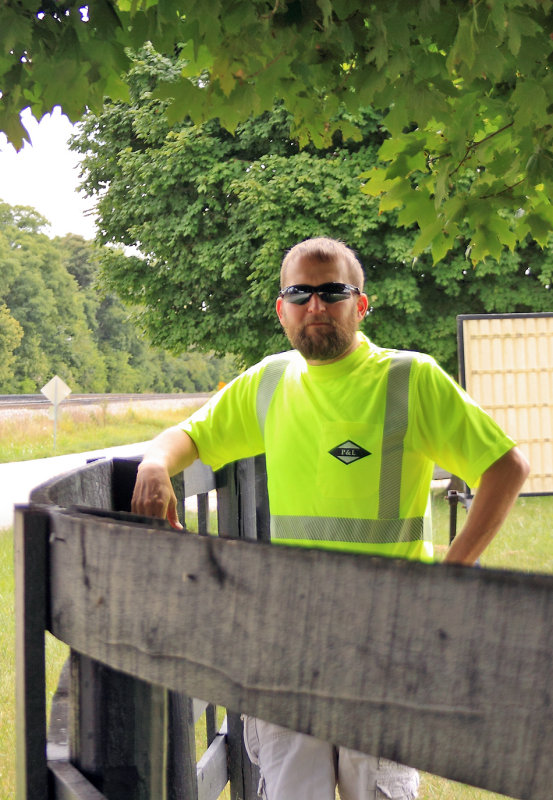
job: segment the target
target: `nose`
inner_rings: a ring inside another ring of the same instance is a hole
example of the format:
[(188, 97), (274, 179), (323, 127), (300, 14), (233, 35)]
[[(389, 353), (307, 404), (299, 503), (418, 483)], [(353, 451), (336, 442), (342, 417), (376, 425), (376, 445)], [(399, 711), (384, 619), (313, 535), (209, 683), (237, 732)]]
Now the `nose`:
[(308, 312), (316, 313), (321, 311), (326, 310), (326, 306), (317, 293), (313, 293), (310, 298), (308, 302), (306, 307)]

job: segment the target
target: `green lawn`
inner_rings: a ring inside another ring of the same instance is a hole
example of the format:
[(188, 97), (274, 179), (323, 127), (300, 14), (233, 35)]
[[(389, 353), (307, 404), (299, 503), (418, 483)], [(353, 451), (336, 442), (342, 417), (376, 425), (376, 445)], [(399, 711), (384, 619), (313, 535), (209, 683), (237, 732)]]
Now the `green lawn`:
[[(14, 650), (15, 630), (14, 603), (13, 547), (13, 536), (11, 530), (0, 531), (0, 800), (12, 800), (15, 796), (15, 654)], [(57, 684), (59, 672), (68, 652), (67, 647), (46, 632), (46, 653), (47, 697), (48, 709)]]
[[(553, 497), (520, 497), (504, 528), (487, 550), (482, 559), (482, 566), (514, 569), (530, 572), (553, 572), (553, 548), (551, 542), (553, 527)], [(14, 683), (15, 667), (14, 661), (13, 548), (12, 531), (0, 531), (0, 800), (11, 800), (15, 795), (15, 722)], [(464, 786), (422, 773), (420, 800), (499, 800), (502, 796)], [(433, 496), (434, 530), (438, 560), (447, 548), (449, 532), (449, 506), (442, 496)], [(66, 652), (66, 647), (47, 635), (47, 697), (51, 699)], [(458, 529), (462, 524), (465, 510), (460, 507), (458, 513)], [(156, 432), (150, 427), (144, 438), (148, 438)], [(165, 426), (172, 423), (165, 418)]]
[(44, 414), (0, 417), (0, 463), (5, 463), (87, 451), (149, 440), (163, 429), (182, 420), (197, 406), (187, 409), (161, 410), (130, 409), (116, 413), (108, 412), (106, 408), (94, 409), (82, 407), (64, 409), (60, 414), (57, 430), (55, 453), (53, 447), (53, 422)]

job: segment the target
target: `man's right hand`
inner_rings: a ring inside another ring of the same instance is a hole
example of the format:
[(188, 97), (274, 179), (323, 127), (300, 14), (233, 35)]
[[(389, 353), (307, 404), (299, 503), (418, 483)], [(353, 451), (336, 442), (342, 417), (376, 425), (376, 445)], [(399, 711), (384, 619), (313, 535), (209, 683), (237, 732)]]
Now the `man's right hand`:
[(178, 519), (176, 498), (167, 469), (158, 463), (143, 461), (138, 468), (137, 478), (131, 503), (131, 509), (133, 513), (167, 520), (176, 529), (182, 530), (183, 527)]
[(198, 456), (197, 448), (190, 436), (176, 425), (164, 431), (153, 440), (139, 466), (131, 507), (132, 512), (142, 515), (165, 519), (177, 530), (184, 529), (178, 518), (176, 497), (172, 487), (170, 477), (190, 466)]

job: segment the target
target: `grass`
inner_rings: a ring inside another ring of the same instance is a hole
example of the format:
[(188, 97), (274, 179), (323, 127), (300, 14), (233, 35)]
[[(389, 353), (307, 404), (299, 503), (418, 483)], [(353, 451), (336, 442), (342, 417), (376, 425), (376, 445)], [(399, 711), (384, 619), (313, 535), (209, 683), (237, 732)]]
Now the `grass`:
[(87, 451), (149, 440), (163, 429), (180, 421), (191, 413), (193, 408), (158, 411), (129, 409), (116, 413), (111, 412), (105, 406), (98, 408), (69, 408), (60, 414), (57, 426), (55, 453), (53, 445), (53, 423), (46, 414), (38, 413), (0, 417), (0, 463), (5, 463)]
[[(553, 573), (553, 549), (548, 535), (553, 528), (553, 497), (519, 497), (508, 519), (500, 533), (493, 541), (482, 556), (481, 561), (482, 566), (490, 568), (502, 568), (530, 572)], [(470, 787), (421, 772), (421, 784), (419, 800), (503, 800), (505, 796)], [(434, 495), (432, 509), (436, 554), (438, 559), (446, 552), (449, 539), (449, 505), (443, 495)], [(466, 511), (459, 505), (457, 521), (457, 531), (461, 528)]]
[[(553, 550), (550, 533), (553, 528), (553, 496), (529, 496), (519, 497), (499, 535), (492, 542), (481, 557), (481, 565), (490, 568), (502, 568), (530, 572), (553, 573)], [(445, 554), (449, 539), (449, 506), (443, 495), (434, 495), (432, 505), (432, 510), (436, 555), (438, 559)], [(461, 528), (466, 512), (459, 504), (458, 510), (457, 531)]]
[[(15, 654), (14, 650), (15, 632), (14, 601), (13, 550), (12, 530), (0, 531), (0, 800), (10, 800), (15, 797)], [(68, 651), (66, 646), (47, 633), (46, 638), (46, 690), (48, 711), (56, 688), (60, 670)]]
[(13, 551), (11, 531), (0, 532), (0, 652), (1, 656), (0, 677), (0, 799), (6, 800), (15, 796), (14, 770), (13, 765), (15, 749), (15, 731), (14, 727), (15, 715), (14, 681), (15, 671), (15, 656), (14, 651), (15, 625), (13, 604), (14, 590), (13, 561)]
[[(553, 528), (553, 497), (520, 497), (501, 533), (492, 543), (482, 558), (482, 566), (534, 572), (553, 573), (553, 549), (549, 540), (549, 533)], [(0, 531), (0, 800), (11, 800), (15, 795), (15, 689), (13, 544), (11, 531)], [(98, 412), (84, 411), (64, 415), (58, 429), (58, 454), (99, 448), (149, 439), (160, 430), (180, 420), (184, 415), (182, 409), (178, 412), (128, 412), (112, 415), (102, 410)], [(51, 456), (51, 422), (42, 420), (30, 423), (28, 418), (25, 422), (0, 420), (0, 462)], [(419, 800), (503, 800), (504, 796), (476, 789), (422, 773)], [(46, 647), (47, 701), (49, 706), (68, 649), (47, 633)], [(441, 559), (447, 548), (449, 533), (449, 507), (442, 494), (433, 496), (434, 531), (437, 558)], [(197, 728), (199, 744), (198, 759), (205, 741), (205, 725), (201, 720)], [(458, 530), (462, 524), (465, 510), (458, 507)], [(228, 787), (220, 798), (229, 798)]]

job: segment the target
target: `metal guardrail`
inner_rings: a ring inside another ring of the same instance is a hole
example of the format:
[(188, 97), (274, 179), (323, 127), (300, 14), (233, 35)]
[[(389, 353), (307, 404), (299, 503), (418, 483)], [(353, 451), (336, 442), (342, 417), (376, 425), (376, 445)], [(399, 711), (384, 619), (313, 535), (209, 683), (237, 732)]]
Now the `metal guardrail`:
[[(65, 407), (72, 405), (90, 405), (108, 403), (133, 402), (143, 402), (155, 400), (200, 400), (209, 398), (212, 393), (208, 392), (201, 392), (197, 393), (169, 393), (165, 394), (155, 393), (101, 394), (72, 394), (62, 402)], [(0, 395), (0, 409), (30, 409), (51, 406), (50, 401), (41, 394), (25, 394), (23, 395)]]

